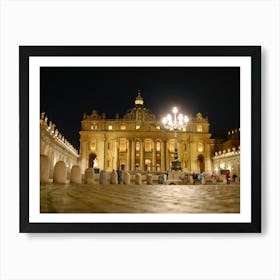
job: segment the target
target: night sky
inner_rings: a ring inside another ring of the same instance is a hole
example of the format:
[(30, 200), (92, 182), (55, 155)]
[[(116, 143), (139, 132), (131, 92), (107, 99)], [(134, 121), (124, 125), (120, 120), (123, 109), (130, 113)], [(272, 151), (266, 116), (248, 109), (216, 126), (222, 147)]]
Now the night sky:
[(83, 113), (90, 114), (93, 109), (106, 114), (106, 118), (115, 118), (116, 112), (122, 117), (128, 109), (134, 107), (134, 101), (137, 95), (137, 90), (140, 89), (144, 102), (144, 106), (150, 109), (158, 119), (171, 111), (173, 106), (177, 106), (179, 111), (190, 116), (200, 112), (209, 118), (211, 133), (215, 134), (222, 130), (240, 127), (240, 67), (110, 67), (41, 67), (40, 78), (40, 111), (46, 113), (50, 120), (56, 124), (56, 128), (77, 148), (79, 148), (79, 134)]

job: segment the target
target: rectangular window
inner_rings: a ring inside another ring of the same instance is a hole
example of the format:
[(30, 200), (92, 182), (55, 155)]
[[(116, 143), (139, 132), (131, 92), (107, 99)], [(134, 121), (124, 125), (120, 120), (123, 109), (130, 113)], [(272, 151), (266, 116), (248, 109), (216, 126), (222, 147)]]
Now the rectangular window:
[(136, 130), (139, 129), (140, 129), (140, 125), (136, 125)]
[(136, 143), (135, 147), (136, 151), (140, 151), (140, 142), (136, 142)]
[(126, 125), (121, 125), (120, 128), (122, 130), (126, 130)]
[(202, 132), (202, 125), (197, 125), (197, 132)]
[(151, 141), (150, 140), (146, 140), (145, 143), (145, 152), (151, 152)]
[(108, 130), (112, 130), (112, 125), (109, 125), (108, 128)]
[(126, 152), (126, 147), (127, 149), (126, 144), (126, 139), (121, 139), (120, 142), (120, 152)]

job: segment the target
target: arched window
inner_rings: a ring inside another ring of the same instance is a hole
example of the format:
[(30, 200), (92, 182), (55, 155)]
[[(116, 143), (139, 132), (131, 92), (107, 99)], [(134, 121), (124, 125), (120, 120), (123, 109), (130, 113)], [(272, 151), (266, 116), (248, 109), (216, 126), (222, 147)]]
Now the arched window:
[(135, 149), (136, 151), (140, 151), (140, 143), (138, 140), (135, 145)]
[(96, 140), (92, 140), (90, 143), (90, 149), (91, 151), (95, 151), (96, 149)]

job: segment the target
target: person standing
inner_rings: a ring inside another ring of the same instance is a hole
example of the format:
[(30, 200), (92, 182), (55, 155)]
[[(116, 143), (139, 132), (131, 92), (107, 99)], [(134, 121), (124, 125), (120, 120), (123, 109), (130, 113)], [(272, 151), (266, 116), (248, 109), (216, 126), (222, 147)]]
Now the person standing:
[(230, 173), (228, 170), (226, 173), (226, 178), (227, 184), (230, 184), (230, 180), (231, 176), (230, 178)]
[(166, 184), (167, 180), (167, 172), (164, 172), (163, 177), (163, 183)]
[(200, 182), (200, 184), (202, 184), (203, 174), (201, 171), (198, 176), (198, 178)]
[(195, 186), (196, 175), (194, 172), (192, 176), (193, 176), (193, 183)]
[(117, 172), (118, 180), (118, 184), (121, 184), (122, 182), (122, 172), (118, 167)]

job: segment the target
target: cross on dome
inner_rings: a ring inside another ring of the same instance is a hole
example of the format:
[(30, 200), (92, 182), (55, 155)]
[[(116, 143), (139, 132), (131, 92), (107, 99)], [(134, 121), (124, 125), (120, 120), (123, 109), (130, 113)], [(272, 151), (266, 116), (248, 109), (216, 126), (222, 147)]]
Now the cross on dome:
[(144, 101), (141, 95), (141, 91), (139, 89), (137, 92), (138, 94), (135, 100), (135, 105), (142, 106), (143, 106), (144, 102)]

